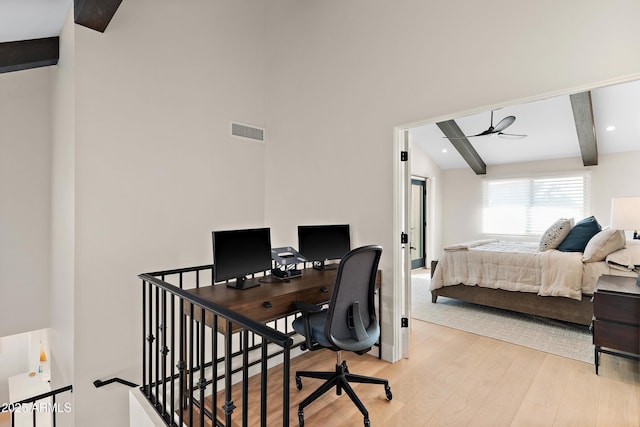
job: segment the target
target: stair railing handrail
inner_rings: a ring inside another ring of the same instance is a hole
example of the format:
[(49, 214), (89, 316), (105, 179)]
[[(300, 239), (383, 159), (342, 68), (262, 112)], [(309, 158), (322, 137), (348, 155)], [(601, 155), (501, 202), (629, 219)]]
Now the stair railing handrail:
[[(18, 406), (31, 403), (50, 397), (69, 391), (73, 391), (72, 385), (68, 385), (54, 390), (24, 399), (18, 402), (13, 402), (10, 406)], [(4, 412), (8, 411), (4, 406), (0, 412)]]
[(217, 313), (233, 323), (249, 330), (284, 348), (290, 348), (293, 344), (293, 339), (286, 334), (269, 327), (248, 317), (208, 300), (187, 292), (179, 287), (170, 284), (147, 273), (137, 276), (144, 281), (155, 285), (179, 296), (183, 299), (206, 310)]

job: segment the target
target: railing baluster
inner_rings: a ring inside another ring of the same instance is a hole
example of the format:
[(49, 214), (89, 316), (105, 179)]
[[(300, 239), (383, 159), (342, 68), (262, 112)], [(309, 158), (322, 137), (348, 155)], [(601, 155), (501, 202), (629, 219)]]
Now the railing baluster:
[(225, 425), (229, 427), (231, 426), (232, 418), (231, 416), (235, 406), (232, 399), (232, 377), (231, 373), (232, 369), (232, 351), (233, 353), (232, 344), (232, 322), (228, 320), (226, 321), (227, 327), (225, 337), (225, 402), (224, 406), (225, 414)]
[(200, 401), (200, 426), (204, 426), (205, 414), (205, 392), (206, 388), (205, 367), (205, 362), (204, 364), (205, 356), (205, 347), (204, 343), (205, 337), (205, 320), (206, 312), (204, 308), (201, 309), (200, 326), (200, 330), (198, 342), (202, 341), (202, 345), (200, 345), (200, 377), (198, 386), (199, 386), (200, 393), (199, 397)]
[(176, 343), (175, 338), (175, 295), (171, 293), (171, 336), (170, 341), (171, 345), (170, 354), (170, 376), (171, 380), (170, 385), (170, 419), (172, 420), (175, 413), (175, 347)]
[(184, 304), (181, 298), (179, 307), (180, 317), (180, 330), (179, 334), (180, 336), (179, 343), (180, 347), (179, 349), (180, 353), (178, 370), (179, 368), (179, 395), (180, 399), (179, 414), (179, 425), (184, 426), (184, 411), (186, 403), (185, 386), (186, 388), (185, 379), (185, 363), (186, 354), (185, 356), (186, 336), (186, 315), (184, 312)]
[(267, 411), (267, 393), (268, 389), (267, 384), (268, 377), (267, 373), (268, 367), (268, 344), (263, 338), (261, 349), (261, 407), (260, 411), (261, 415), (261, 427), (266, 427)]
[(246, 427), (248, 424), (248, 381), (249, 377), (248, 372), (248, 347), (249, 331), (243, 328), (242, 334), (244, 347), (242, 361), (242, 420), (243, 424), (242, 425)]
[(194, 304), (190, 304), (189, 327), (189, 352), (188, 350), (189, 358), (188, 368), (189, 376), (188, 392), (189, 408), (189, 416), (190, 424), (193, 424), (193, 381), (194, 359), (194, 347), (193, 343), (194, 339)]
[(290, 384), (290, 351), (291, 345), (284, 347), (283, 358), (283, 402), (282, 406), (283, 410), (283, 420), (282, 427), (288, 427), (289, 425)]
[(154, 338), (153, 333), (153, 288), (149, 282), (148, 309), (148, 317), (149, 333), (147, 337), (146, 337), (148, 345), (148, 373), (149, 381), (147, 389), (148, 389), (148, 395), (149, 400), (153, 402), (153, 393), (152, 389), (153, 379), (153, 342)]
[(161, 333), (160, 329), (159, 310), (159, 300), (160, 288), (156, 286), (155, 293), (155, 317), (154, 330), (156, 334), (155, 345), (155, 382), (155, 393), (157, 404), (160, 405), (159, 393), (160, 387), (159, 388), (160, 381), (159, 374), (160, 376), (159, 366), (161, 358), (160, 357), (160, 337), (156, 335)]
[[(146, 314), (147, 307), (146, 302), (146, 296), (147, 282), (143, 280), (142, 283), (142, 366), (143, 382), (142, 380), (143, 391), (148, 398), (150, 395), (148, 391), (146, 365), (147, 367), (147, 349), (145, 344), (147, 331)], [(151, 285), (149, 282), (149, 289), (151, 289)]]
[(213, 389), (212, 398), (213, 418), (217, 423), (218, 415), (218, 401), (217, 397), (218, 385), (217, 381), (218, 363), (218, 315), (214, 314), (213, 318), (212, 327), (212, 379)]
[(56, 397), (55, 393), (52, 397), (53, 410), (52, 413), (52, 422), (53, 426), (51, 427), (56, 427), (56, 415), (57, 411), (56, 402)]
[(167, 302), (166, 299), (166, 295), (167, 291), (163, 289), (162, 292), (161, 304), (162, 316), (162, 322), (160, 330), (162, 341), (161, 357), (162, 361), (162, 386), (163, 406), (166, 407), (167, 397), (167, 380), (166, 369), (168, 348), (167, 343), (167, 328), (166, 321), (167, 323), (166, 306)]

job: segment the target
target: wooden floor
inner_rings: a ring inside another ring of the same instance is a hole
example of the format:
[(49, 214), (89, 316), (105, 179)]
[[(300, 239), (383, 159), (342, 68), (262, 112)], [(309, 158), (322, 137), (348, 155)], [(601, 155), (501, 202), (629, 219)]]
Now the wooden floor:
[[(608, 355), (602, 355), (600, 375), (596, 376), (593, 365), (421, 321), (413, 320), (412, 325), (412, 339), (411, 358), (391, 364), (372, 357), (343, 353), (352, 373), (388, 378), (394, 398), (390, 401), (385, 400), (384, 386), (358, 384), (353, 387), (369, 411), (372, 426), (488, 426), (569, 426), (640, 427), (640, 366), (637, 362)], [(364, 420), (346, 394), (339, 396), (330, 392), (305, 409), (305, 427), (362, 426)], [(335, 354), (327, 350), (307, 353), (292, 360), (292, 370), (332, 370), (335, 363)], [(297, 391), (292, 374), (290, 422), (293, 427), (298, 425), (297, 404), (320, 384), (319, 380), (303, 379), (303, 390)], [(280, 425), (282, 416), (278, 409), (270, 405), (268, 425)], [(259, 403), (251, 403), (248, 425), (259, 425), (257, 416)], [(283, 391), (276, 386), (269, 386), (269, 403), (278, 402)], [(256, 381), (250, 384), (251, 402), (259, 402)], [(270, 370), (270, 378), (280, 379), (280, 366)], [(240, 397), (234, 397), (234, 403), (240, 408)]]

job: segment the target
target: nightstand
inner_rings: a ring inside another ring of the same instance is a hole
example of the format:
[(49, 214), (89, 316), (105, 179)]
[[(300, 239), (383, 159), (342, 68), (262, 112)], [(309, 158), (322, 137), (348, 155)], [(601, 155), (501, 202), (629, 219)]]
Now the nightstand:
[(602, 275), (599, 279), (593, 297), (594, 310), (593, 331), (593, 341), (595, 348), (595, 371), (598, 375), (599, 357), (601, 352), (640, 361), (640, 287), (636, 285), (636, 278), (610, 275)]

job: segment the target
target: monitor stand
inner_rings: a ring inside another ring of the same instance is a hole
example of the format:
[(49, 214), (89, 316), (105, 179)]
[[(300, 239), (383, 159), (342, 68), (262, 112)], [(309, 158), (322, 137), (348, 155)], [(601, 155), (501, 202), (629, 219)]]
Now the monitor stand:
[(236, 281), (231, 281), (227, 283), (227, 287), (238, 289), (242, 289), (242, 290), (260, 286), (260, 284), (257, 280), (253, 279), (248, 279), (245, 277), (240, 277), (235, 280)]

